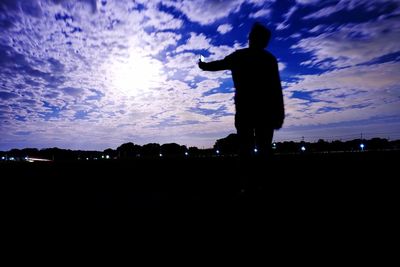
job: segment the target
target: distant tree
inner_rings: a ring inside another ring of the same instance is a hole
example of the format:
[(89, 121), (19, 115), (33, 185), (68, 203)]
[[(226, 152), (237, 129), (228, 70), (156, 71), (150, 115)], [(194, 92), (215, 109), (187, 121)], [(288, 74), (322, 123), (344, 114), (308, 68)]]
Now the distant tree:
[(200, 149), (196, 147), (189, 147), (188, 152), (191, 157), (198, 157), (200, 154)]
[(294, 153), (299, 151), (299, 144), (294, 142), (295, 141), (286, 141), (281, 143), (280, 142), (277, 146), (278, 150), (277, 152), (286, 153)]
[(187, 147), (183, 145), (180, 145), (176, 143), (167, 143), (169, 144), (165, 144), (161, 145), (160, 153), (164, 156), (175, 157), (183, 157), (185, 152), (187, 151)]
[(144, 157), (158, 157), (161, 151), (161, 147), (160, 144), (154, 143), (149, 143), (142, 146), (142, 150), (141, 155)]
[(342, 142), (339, 140), (335, 140), (330, 143), (330, 150), (335, 151), (345, 151), (346, 149), (346, 145)]
[(21, 150), (22, 156), (34, 157), (38, 157), (39, 155), (39, 150), (35, 148), (25, 148)]
[(214, 145), (214, 150), (219, 150), (221, 154), (226, 155), (237, 155), (239, 151), (239, 142), (237, 134), (230, 134), (226, 137), (221, 139), (218, 139)]
[(400, 150), (400, 140), (393, 140), (395, 141), (390, 141), (389, 144), (390, 149), (393, 149)]
[(102, 156), (106, 156), (108, 155), (111, 159), (115, 159), (113, 158), (117, 157), (118, 153), (117, 150), (114, 150), (110, 148), (106, 149), (103, 152), (104, 155)]
[(390, 148), (389, 143), (390, 142), (386, 139), (378, 138), (372, 138), (366, 142), (366, 146), (368, 149), (369, 150), (379, 150), (386, 149)]
[(23, 155), (22, 151), (19, 149), (12, 149), (9, 151), (9, 155), (13, 157), (22, 157)]
[(77, 158), (76, 159), (77, 152), (75, 151), (57, 148), (58, 147), (54, 147), (52, 148), (48, 148), (40, 150), (40, 155), (44, 158), (57, 161), (67, 161), (76, 160)]
[(314, 150), (318, 152), (322, 152), (329, 151), (330, 149), (330, 144), (324, 140), (323, 139), (319, 139), (313, 146)]
[(345, 142), (344, 144), (345, 148), (344, 150), (347, 151), (359, 151), (360, 149), (360, 144), (364, 142), (365, 142), (365, 140), (359, 139), (353, 139), (355, 140), (350, 140)]
[(117, 150), (118, 157), (121, 159), (126, 159), (133, 158), (137, 157), (140, 153), (141, 149), (141, 146), (133, 144), (132, 142), (128, 142), (130, 143), (125, 143), (118, 147)]

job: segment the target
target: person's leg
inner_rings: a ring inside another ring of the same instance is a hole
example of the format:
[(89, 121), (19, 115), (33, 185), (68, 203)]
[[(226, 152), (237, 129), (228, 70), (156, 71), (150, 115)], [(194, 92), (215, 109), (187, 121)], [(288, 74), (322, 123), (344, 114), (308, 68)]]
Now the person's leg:
[(267, 158), (271, 156), (272, 152), (272, 146), (271, 148), (273, 138), (274, 130), (272, 127), (267, 127), (263, 126), (265, 127), (257, 127), (255, 130), (255, 141), (257, 150), (257, 155), (258, 155), (263, 158)]
[(249, 173), (249, 169), (250, 161), (252, 153), (252, 149), (254, 148), (254, 129), (249, 126), (250, 125), (248, 120), (246, 120), (245, 116), (239, 116), (242, 114), (238, 113), (235, 116), (235, 126), (237, 131), (239, 146), (239, 160), (240, 158), (239, 167), (239, 172), (238, 174), (240, 178), (239, 181), (240, 190), (241, 194), (245, 193), (248, 189), (249, 180), (251, 179), (251, 173)]
[(254, 147), (254, 129), (253, 129), (249, 127), (244, 124), (236, 123), (236, 126), (239, 143), (239, 157), (242, 159), (248, 159), (251, 157)]

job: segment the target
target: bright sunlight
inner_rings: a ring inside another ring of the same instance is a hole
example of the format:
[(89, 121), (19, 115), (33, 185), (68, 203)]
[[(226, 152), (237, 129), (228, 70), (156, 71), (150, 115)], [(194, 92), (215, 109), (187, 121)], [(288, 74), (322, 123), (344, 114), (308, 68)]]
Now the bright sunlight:
[(115, 88), (125, 95), (134, 96), (141, 92), (160, 86), (163, 75), (162, 66), (161, 62), (148, 56), (144, 56), (137, 52), (131, 52), (129, 57), (124, 59), (120, 59), (112, 64), (111, 70), (112, 72), (112, 82)]

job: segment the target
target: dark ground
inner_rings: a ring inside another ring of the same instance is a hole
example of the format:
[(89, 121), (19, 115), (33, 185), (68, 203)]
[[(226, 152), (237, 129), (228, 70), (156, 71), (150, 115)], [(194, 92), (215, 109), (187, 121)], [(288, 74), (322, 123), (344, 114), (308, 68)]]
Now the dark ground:
[[(70, 248), (78, 248), (84, 253), (95, 245), (110, 247), (121, 245), (123, 249), (136, 242), (143, 250), (153, 251), (156, 245), (161, 251), (179, 246), (178, 254), (184, 250), (193, 252), (193, 244), (220, 255), (226, 245), (235, 247), (240, 252), (228, 253), (226, 257), (233, 260), (242, 254), (243, 249), (250, 246), (267, 262), (274, 254), (278, 260), (306, 261), (331, 262), (375, 262), (380, 264), (394, 252), (394, 234), (398, 226), (398, 179), (399, 151), (385, 152), (370, 152), (297, 155), (279, 155), (268, 161), (253, 161), (244, 163), (232, 158), (135, 160), (131, 161), (94, 161), (38, 163), (16, 162), (0, 162), (2, 200), (1, 215), (3, 234), (10, 235), (6, 246), (25, 244), (30, 251), (39, 245), (45, 239), (52, 251), (59, 251), (59, 247), (51, 244), (64, 244)], [(206, 253), (198, 249), (196, 259), (204, 257)], [(246, 193), (240, 193), (243, 183), (248, 185)]]
[[(7, 198), (5, 203), (10, 209), (33, 210), (40, 212), (65, 211), (71, 214), (97, 214), (118, 213), (128, 215), (143, 213), (159, 214), (172, 212), (192, 214), (203, 214), (244, 213), (254, 211), (258, 213), (270, 212), (278, 216), (302, 216), (308, 213), (313, 216), (320, 213), (335, 212), (341, 211), (350, 215), (377, 208), (384, 210), (391, 205), (393, 186), (398, 176), (399, 152), (382, 152), (342, 153), (297, 155), (278, 155), (270, 161), (251, 161), (244, 163), (235, 158), (189, 159), (145, 159), (129, 161), (53, 162), (34, 163), (22, 162), (1, 162), (0, 167)], [(248, 190), (241, 193), (243, 186)]]

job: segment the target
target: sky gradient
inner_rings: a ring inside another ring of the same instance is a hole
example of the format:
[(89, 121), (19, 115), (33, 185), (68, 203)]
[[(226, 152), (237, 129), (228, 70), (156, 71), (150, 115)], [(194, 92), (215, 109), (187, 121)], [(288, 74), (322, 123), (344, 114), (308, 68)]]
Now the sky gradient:
[(52, 147), (101, 150), (116, 147), (125, 142), (133, 142), (138, 144), (175, 142), (186, 146), (212, 147), (216, 140), (235, 132), (234, 123), (233, 85), (229, 71), (221, 72), (203, 72), (196, 67), (199, 56), (203, 55), (207, 61), (220, 59), (237, 49), (246, 47), (248, 34), (252, 24), (257, 21), (269, 27), (273, 33), (269, 49), (278, 58), (285, 100), (286, 118), (283, 128), (275, 133), (275, 141), (293, 140), (298, 142), (303, 136), (306, 141), (347, 139), (379, 137), (400, 139), (400, 0), (394, 0), (278, 0), (231, 0), (227, 1), (205, 0), (186, 1), (70, 0), (0, 0), (0, 150), (30, 147)]

